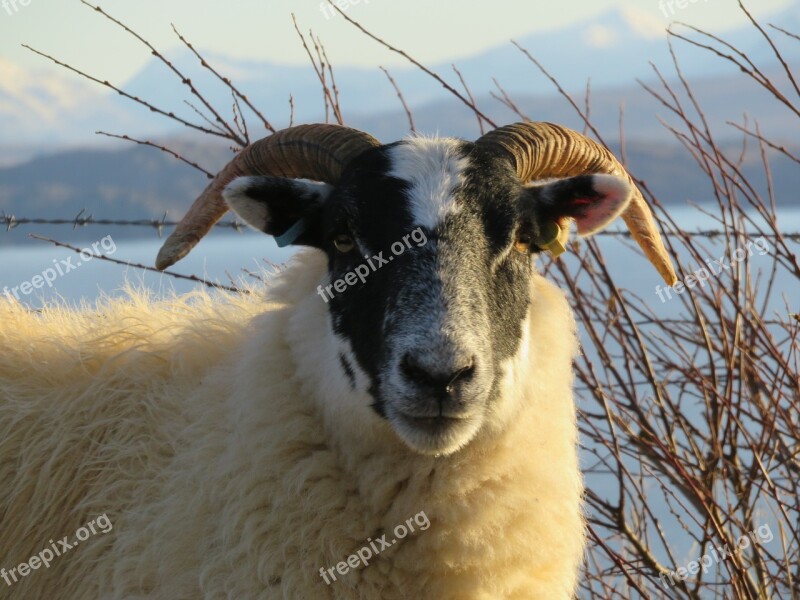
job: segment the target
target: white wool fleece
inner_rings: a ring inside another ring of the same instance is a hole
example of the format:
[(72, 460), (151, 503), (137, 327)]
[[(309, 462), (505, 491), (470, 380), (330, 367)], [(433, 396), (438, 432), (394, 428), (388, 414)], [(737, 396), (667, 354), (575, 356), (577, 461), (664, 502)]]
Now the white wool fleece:
[[(303, 250), (268, 291), (268, 299), (234, 298), (212, 301), (202, 293), (190, 301), (151, 302), (140, 296), (108, 303), (98, 316), (57, 310), (38, 316), (0, 301), (0, 467), (1, 565), (7, 568), (28, 559), (50, 539), (68, 534), (98, 514), (106, 513), (115, 526), (109, 534), (95, 537), (9, 588), (0, 580), (0, 598), (46, 598), (54, 600), (159, 599), (368, 599), (475, 600), (526, 599), (565, 600), (573, 596), (584, 540), (571, 362), (577, 351), (574, 323), (563, 293), (541, 277), (534, 277), (526, 340), (517, 358), (509, 363), (501, 394), (485, 427), (463, 450), (442, 458), (411, 453), (385, 422), (363, 406), (371, 401), (362, 391), (352, 392), (339, 370), (340, 342), (331, 335), (326, 306), (313, 292), (325, 273), (325, 257)], [(431, 527), (415, 532), (328, 585), (318, 571), (341, 562), (363, 546), (424, 510)]]

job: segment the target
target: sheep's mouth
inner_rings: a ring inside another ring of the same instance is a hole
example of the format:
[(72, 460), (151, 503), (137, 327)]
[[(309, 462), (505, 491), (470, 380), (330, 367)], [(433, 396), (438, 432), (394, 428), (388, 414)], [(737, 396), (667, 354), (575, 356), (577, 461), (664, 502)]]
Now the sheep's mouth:
[(433, 435), (439, 433), (452, 427), (457, 427), (465, 424), (473, 418), (470, 416), (447, 416), (443, 415), (431, 416), (414, 416), (403, 413), (398, 413), (398, 416), (407, 424), (422, 432)]
[(425, 454), (436, 455), (445, 455), (456, 451), (470, 441), (480, 427), (482, 420), (480, 413), (460, 414), (456, 415), (446, 414), (431, 416), (409, 414), (401, 411), (394, 411), (389, 419), (395, 431), (404, 442), (415, 451)]

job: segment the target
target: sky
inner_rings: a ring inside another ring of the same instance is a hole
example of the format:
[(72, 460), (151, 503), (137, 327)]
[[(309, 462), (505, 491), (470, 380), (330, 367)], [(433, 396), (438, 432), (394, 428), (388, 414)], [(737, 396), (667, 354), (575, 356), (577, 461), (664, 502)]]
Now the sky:
[[(734, 0), (498, 0), (337, 0), (348, 14), (385, 39), (427, 64), (469, 56), (517, 37), (587, 19), (614, 8), (631, 8), (648, 15), (654, 24), (680, 20), (718, 32), (745, 23)], [(381, 48), (325, 7), (319, 0), (101, 0), (101, 7), (137, 31), (160, 50), (168, 52), (179, 44), (170, 26), (171, 22), (200, 49), (224, 55), (290, 64), (308, 64), (292, 25), (291, 14), (295, 13), (302, 30), (312, 29), (322, 40), (334, 65), (374, 66), (407, 64), (402, 58)], [(0, 58), (32, 70), (56, 68), (20, 46), (23, 42), (98, 76), (121, 82), (133, 76), (150, 57), (139, 43), (78, 0), (0, 0)], [(748, 6), (759, 18), (792, 4), (792, 0), (749, 0)]]

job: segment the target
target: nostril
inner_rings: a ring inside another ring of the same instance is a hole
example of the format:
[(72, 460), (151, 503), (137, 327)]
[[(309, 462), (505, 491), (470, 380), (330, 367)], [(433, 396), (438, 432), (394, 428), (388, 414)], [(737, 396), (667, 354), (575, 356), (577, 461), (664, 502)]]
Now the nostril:
[(469, 363), (454, 373), (452, 377), (445, 388), (445, 390), (448, 394), (452, 393), (454, 385), (458, 382), (468, 381), (474, 375), (475, 369), (475, 362), (474, 357), (471, 358)]
[(436, 379), (429, 371), (422, 367), (410, 353), (406, 353), (401, 362), (401, 368), (405, 376), (410, 380), (431, 385), (436, 383)]
[(453, 393), (457, 384), (465, 382), (472, 378), (475, 372), (475, 358), (473, 357), (461, 367), (455, 370), (449, 369), (432, 368), (427, 365), (421, 364), (417, 357), (410, 353), (406, 353), (401, 361), (401, 370), (406, 378), (420, 385), (426, 386), (443, 391), (448, 394)]

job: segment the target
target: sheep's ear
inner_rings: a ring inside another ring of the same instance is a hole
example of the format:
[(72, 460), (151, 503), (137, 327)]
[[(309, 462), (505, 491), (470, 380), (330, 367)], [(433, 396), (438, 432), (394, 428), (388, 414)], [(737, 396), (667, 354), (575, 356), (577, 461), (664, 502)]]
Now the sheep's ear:
[(279, 246), (297, 245), (320, 246), (321, 242), (320, 221), (321, 208), (334, 187), (328, 184), (302, 179), (294, 179), (268, 176), (238, 177), (224, 189), (223, 196), (231, 209), (247, 224), (274, 237)]
[(623, 212), (631, 198), (632, 187), (626, 180), (616, 176), (600, 174), (571, 177), (532, 187), (526, 189), (528, 206), (536, 207), (542, 220), (558, 222), (565, 217), (574, 219), (577, 225), (578, 233), (584, 237), (600, 231)]

